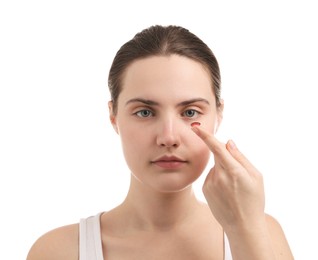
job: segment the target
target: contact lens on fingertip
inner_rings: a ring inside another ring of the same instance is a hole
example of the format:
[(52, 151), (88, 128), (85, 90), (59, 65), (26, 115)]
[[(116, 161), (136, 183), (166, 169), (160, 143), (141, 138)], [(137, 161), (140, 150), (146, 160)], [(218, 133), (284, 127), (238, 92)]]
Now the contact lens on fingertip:
[(198, 126), (202, 125), (198, 122), (193, 122), (192, 124), (191, 122), (191, 127)]

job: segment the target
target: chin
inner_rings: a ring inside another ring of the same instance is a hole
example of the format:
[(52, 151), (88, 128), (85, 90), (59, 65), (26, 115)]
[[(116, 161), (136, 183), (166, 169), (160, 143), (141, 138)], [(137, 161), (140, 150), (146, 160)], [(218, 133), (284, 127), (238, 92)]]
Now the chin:
[(151, 184), (152, 188), (158, 191), (158, 192), (167, 193), (175, 193), (183, 191), (189, 188), (191, 188), (192, 184), (200, 177), (198, 176), (192, 177), (191, 179), (189, 178), (185, 179), (184, 176), (180, 176), (180, 172), (177, 176), (171, 176), (175, 174), (170, 174), (170, 176), (161, 176), (160, 179), (156, 180), (156, 182)]

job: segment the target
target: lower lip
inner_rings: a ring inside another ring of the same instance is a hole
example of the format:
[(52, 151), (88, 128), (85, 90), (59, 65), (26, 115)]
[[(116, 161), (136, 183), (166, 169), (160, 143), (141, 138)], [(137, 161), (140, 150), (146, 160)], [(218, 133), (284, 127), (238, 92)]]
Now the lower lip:
[(153, 163), (156, 164), (154, 165), (161, 167), (159, 168), (168, 169), (177, 169), (182, 167), (185, 163), (186, 162), (178, 161), (157, 161)]

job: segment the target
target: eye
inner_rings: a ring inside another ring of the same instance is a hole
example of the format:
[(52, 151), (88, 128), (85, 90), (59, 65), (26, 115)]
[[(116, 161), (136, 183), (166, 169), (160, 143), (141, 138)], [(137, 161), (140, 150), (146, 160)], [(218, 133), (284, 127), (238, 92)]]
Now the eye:
[(137, 117), (142, 117), (144, 118), (153, 116), (153, 112), (147, 109), (142, 109), (144, 110), (141, 110), (135, 113), (135, 115), (139, 116)]
[(189, 109), (185, 111), (181, 114), (186, 117), (192, 118), (198, 115), (199, 113), (199, 112), (193, 109)]

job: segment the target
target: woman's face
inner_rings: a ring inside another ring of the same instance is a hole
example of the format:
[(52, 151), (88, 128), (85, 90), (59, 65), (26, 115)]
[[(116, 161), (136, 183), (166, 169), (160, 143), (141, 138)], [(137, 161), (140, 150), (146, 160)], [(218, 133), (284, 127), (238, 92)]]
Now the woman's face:
[(154, 56), (136, 61), (129, 66), (124, 74), (123, 87), (118, 99), (118, 108), (116, 116), (112, 114), (112, 106), (110, 102), (111, 121), (121, 139), (124, 155), (128, 165), (134, 177), (147, 186), (162, 192), (173, 192), (181, 190), (192, 184), (201, 174), (209, 160), (210, 152), (205, 144), (191, 129), (191, 122), (200, 122), (202, 127), (211, 132), (215, 132), (222, 117), (222, 110), (216, 108), (216, 100), (212, 90), (211, 81), (208, 73), (200, 63), (184, 57), (173, 55), (168, 57), (160, 56)]

